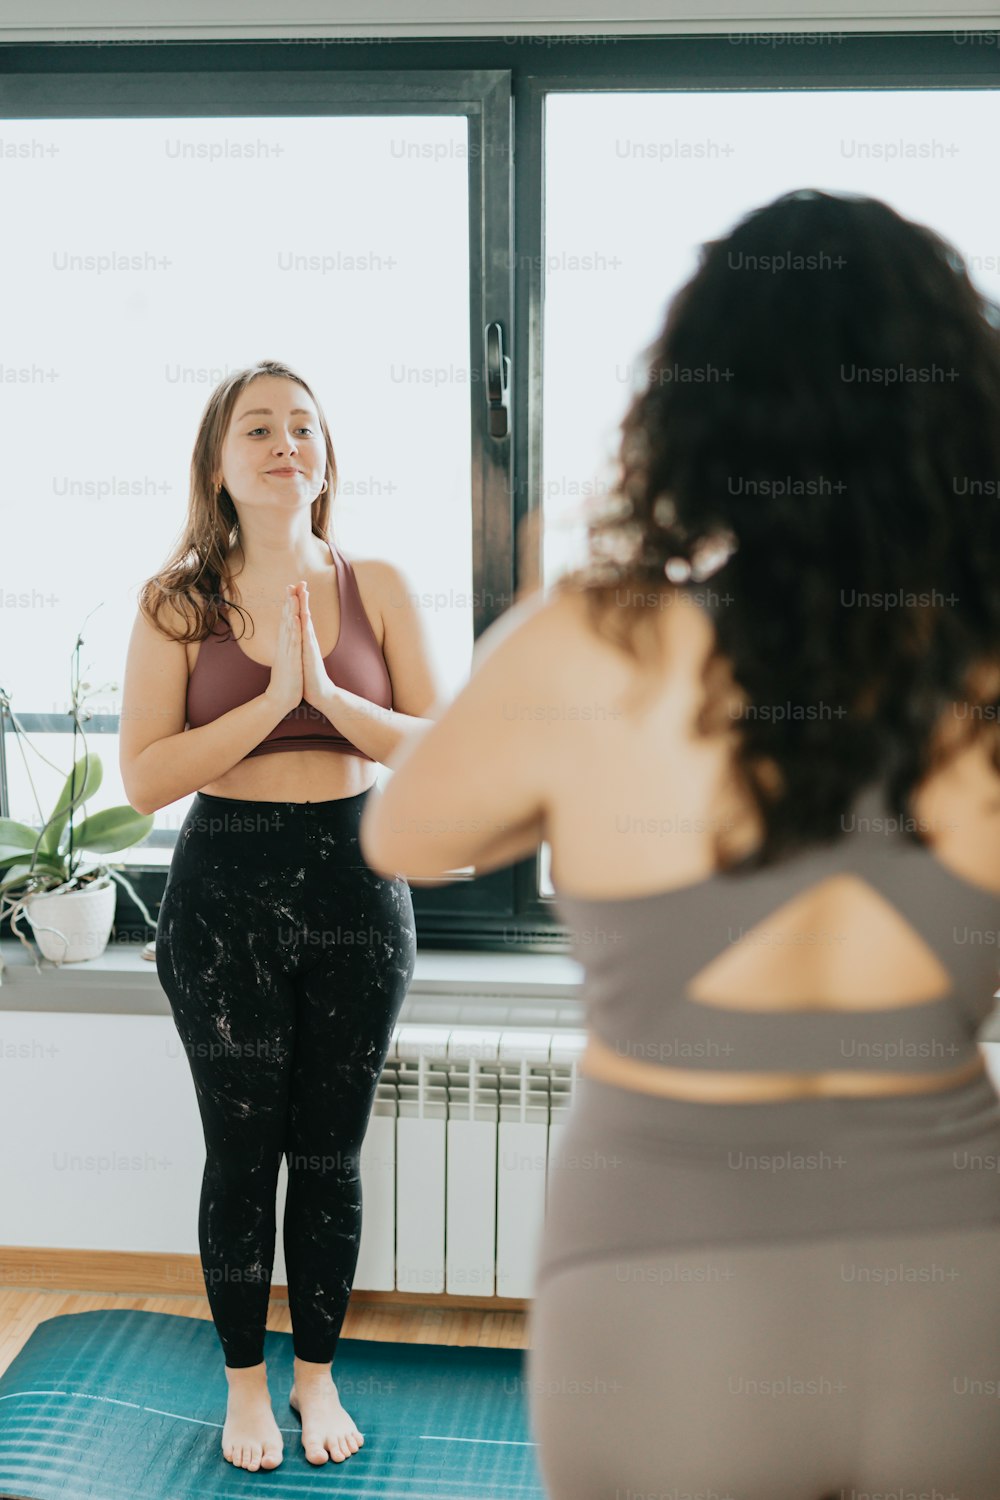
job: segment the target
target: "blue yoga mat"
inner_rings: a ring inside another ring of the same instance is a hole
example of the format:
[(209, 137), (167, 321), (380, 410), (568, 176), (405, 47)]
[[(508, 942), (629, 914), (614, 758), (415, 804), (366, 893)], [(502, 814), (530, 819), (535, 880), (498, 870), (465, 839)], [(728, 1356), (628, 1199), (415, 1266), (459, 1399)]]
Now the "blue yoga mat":
[(343, 1462), (314, 1466), (305, 1459), (298, 1416), (288, 1404), (293, 1372), (292, 1335), (268, 1331), (265, 1350), (272, 1403), (284, 1440), (284, 1462), (275, 1470), (241, 1471), (225, 1460), (220, 1449), (227, 1391), (221, 1350), (211, 1321), (142, 1311), (113, 1309), (60, 1316), (40, 1324), (0, 1380), (0, 1500), (220, 1500), (261, 1494), (291, 1500), (336, 1489), (337, 1495), (392, 1500), (545, 1500), (529, 1429), (523, 1351), (341, 1339), (333, 1366), (341, 1399), (365, 1437), (364, 1447)]

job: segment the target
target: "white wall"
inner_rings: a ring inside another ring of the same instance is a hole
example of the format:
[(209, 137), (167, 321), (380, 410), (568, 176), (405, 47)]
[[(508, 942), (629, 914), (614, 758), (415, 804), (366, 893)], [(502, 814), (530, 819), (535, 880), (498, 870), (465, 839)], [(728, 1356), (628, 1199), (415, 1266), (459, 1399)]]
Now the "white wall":
[(724, 33), (736, 30), (820, 30), (838, 26), (853, 31), (1000, 29), (996, 0), (624, 0), (506, 0), (502, 7), (479, 0), (286, 0), (281, 18), (276, 20), (273, 0), (4, 0), (0, 17), (0, 42), (99, 40), (208, 40), (257, 37), (488, 36), (583, 34)]

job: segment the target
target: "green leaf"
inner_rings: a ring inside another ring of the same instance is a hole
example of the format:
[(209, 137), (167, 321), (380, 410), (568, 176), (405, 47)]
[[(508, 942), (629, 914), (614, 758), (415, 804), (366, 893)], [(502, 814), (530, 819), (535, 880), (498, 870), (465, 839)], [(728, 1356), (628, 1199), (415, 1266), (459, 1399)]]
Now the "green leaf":
[(34, 848), (38, 835), (38, 831), (14, 820), (0, 817), (0, 867), (9, 864), (25, 853), (30, 853)]
[(142, 841), (152, 831), (155, 821), (154, 815), (141, 815), (128, 804), (101, 810), (88, 818), (74, 831), (74, 841), (77, 848), (98, 853), (113, 853)]
[(50, 873), (61, 878), (65, 873), (61, 862), (47, 858), (40, 858), (35, 861), (34, 872), (28, 863), (10, 866), (0, 883), (0, 891), (6, 892), (22, 882), (31, 873)]
[[(99, 757), (95, 753), (79, 759), (64, 786), (52, 815), (42, 837), (40, 852), (53, 855), (57, 850), (69, 817), (69, 810), (76, 794), (77, 805), (74, 816), (78, 813), (81, 803), (90, 799), (100, 787), (103, 777), (103, 768)], [(86, 762), (87, 766), (86, 784), (84, 782), (84, 766)], [(78, 842), (74, 832), (74, 845)]]

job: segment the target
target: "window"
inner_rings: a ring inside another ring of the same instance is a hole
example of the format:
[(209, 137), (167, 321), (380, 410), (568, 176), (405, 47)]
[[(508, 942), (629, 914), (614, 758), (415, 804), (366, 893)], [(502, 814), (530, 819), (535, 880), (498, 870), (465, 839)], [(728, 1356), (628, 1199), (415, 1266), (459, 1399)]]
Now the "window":
[[(113, 678), (134, 616), (136, 587), (166, 559), (186, 510), (189, 455), (207, 393), (230, 371), (270, 354), (300, 370), (319, 395), (333, 436), (340, 479), (332, 515), (334, 538), (355, 556), (386, 555), (419, 580), (437, 658), (453, 691), (468, 673), (473, 641), (469, 349), (468, 121), (463, 115), (15, 121), (8, 128), (15, 145), (42, 145), (45, 155), (7, 174), (6, 208), (22, 231), (4, 247), (6, 282), (32, 288), (11, 306), (7, 336), (41, 365), (5, 396), (10, 431), (25, 435), (8, 453), (8, 480), (23, 502), (10, 510), (4, 552), (14, 574), (37, 584), (23, 596), (30, 626), (5, 671), (15, 704), (56, 714), (69, 710), (67, 654), (86, 615), (85, 652), (101, 685)], [(173, 838), (191, 802), (190, 795), (157, 814), (156, 842), (126, 857), (168, 863)], [(103, 761), (105, 805), (127, 800), (118, 771), (117, 735), (112, 732), (90, 745)], [(72, 745), (44, 736), (60, 773), (43, 765), (37, 784), (46, 812), (68, 772)], [(7, 774), (13, 817), (30, 818), (33, 803), (24, 766), (15, 758)], [(89, 705), (108, 720), (118, 715), (120, 696), (106, 687)]]
[[(545, 184), (543, 454), (540, 502), (544, 509), (542, 573), (547, 582), (580, 559), (586, 508), (613, 485), (618, 427), (631, 391), (642, 382), (641, 352), (657, 333), (673, 295), (697, 268), (697, 246), (726, 232), (747, 211), (799, 186), (867, 194), (946, 235), (964, 255), (973, 278), (987, 294), (1000, 299), (1000, 256), (992, 202), (968, 189), (991, 175), (992, 142), (1000, 137), (1000, 91), (844, 89), (808, 92), (786, 91), (550, 93), (545, 100), (544, 136)], [(553, 894), (546, 859), (539, 893)]]
[[(1000, 125), (1000, 102), (988, 34), (827, 35), (808, 47), (759, 47), (744, 33), (704, 37), (345, 42), (9, 46), (0, 96), (0, 189), (15, 232), (0, 245), (0, 270), (8, 297), (2, 390), (9, 502), (3, 510), (4, 596), (0, 681), (30, 736), (57, 769), (30, 758), (31, 775), (46, 815), (72, 761), (66, 716), (73, 645), (82, 632), (81, 675), (95, 687), (87, 735), (106, 772), (97, 807), (125, 800), (117, 771), (117, 697), (137, 586), (164, 558), (184, 519), (189, 454), (204, 399), (223, 372), (265, 355), (289, 360), (314, 384), (330, 423), (342, 476), (332, 527), (348, 552), (397, 560), (427, 603), (440, 671), (456, 690), (467, 675), (474, 639), (511, 604), (519, 583), (518, 528), (530, 511), (541, 517), (535, 572), (546, 584), (580, 558), (586, 504), (611, 484), (617, 426), (640, 372), (636, 363), (704, 239), (727, 229), (744, 210), (802, 184), (872, 193), (953, 238), (985, 290), (998, 295), (1000, 261), (990, 233), (989, 150)], [(421, 940), (435, 947), (562, 948), (545, 849), (514, 867), (413, 894)], [(154, 913), (184, 802), (161, 813), (151, 839), (122, 857)], [(500, 323), (512, 367), (510, 435), (490, 435), (484, 377), (487, 324)], [(8, 723), (0, 745), (0, 814), (37, 822), (34, 798)], [(120, 890), (118, 928), (141, 925), (137, 910)]]

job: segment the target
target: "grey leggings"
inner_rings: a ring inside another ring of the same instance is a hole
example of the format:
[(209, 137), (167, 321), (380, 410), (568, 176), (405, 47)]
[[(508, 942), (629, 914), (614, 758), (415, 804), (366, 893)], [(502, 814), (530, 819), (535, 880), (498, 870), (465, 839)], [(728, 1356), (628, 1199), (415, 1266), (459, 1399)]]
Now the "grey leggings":
[(1000, 1100), (986, 1076), (937, 1094), (716, 1105), (644, 1096), (582, 1075), (566, 1123), (552, 1145), (525, 1370), (533, 1436), (549, 1500), (858, 1500), (870, 1495), (890, 1500), (997, 1500), (1000, 1495)]
[(583, 1262), (557, 1271), (537, 1289), (531, 1316), (527, 1392), (539, 1466), (549, 1500), (804, 1500), (883, 1498), (887, 1500), (996, 1500), (1000, 1493), (1000, 1228), (987, 1227), (652, 1254)]

